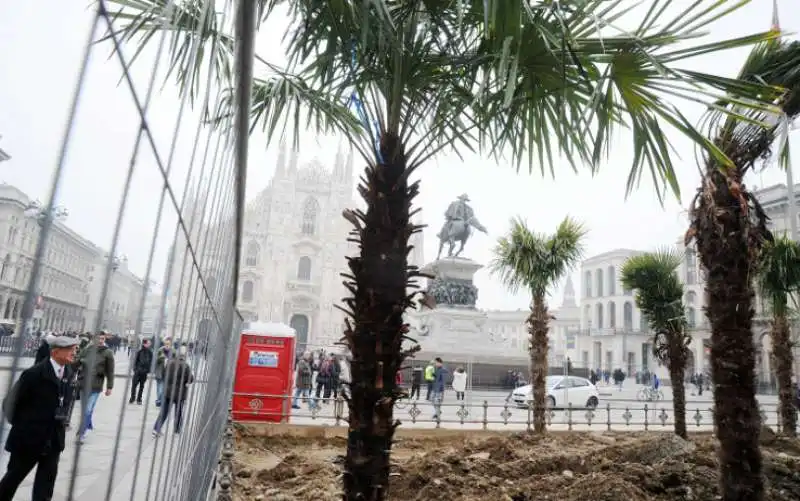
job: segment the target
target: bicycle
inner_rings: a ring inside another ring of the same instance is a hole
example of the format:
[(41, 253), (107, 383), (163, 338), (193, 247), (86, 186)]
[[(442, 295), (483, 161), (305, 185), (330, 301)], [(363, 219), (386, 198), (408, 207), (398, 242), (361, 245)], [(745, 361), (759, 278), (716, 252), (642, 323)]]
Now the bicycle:
[(401, 394), (395, 402), (394, 405), (396, 410), (404, 410), (408, 405), (411, 400), (408, 392), (404, 390), (401, 390)]
[(640, 389), (637, 393), (637, 400), (642, 401), (659, 401), (664, 399), (664, 396), (661, 390), (653, 387), (648, 386)]

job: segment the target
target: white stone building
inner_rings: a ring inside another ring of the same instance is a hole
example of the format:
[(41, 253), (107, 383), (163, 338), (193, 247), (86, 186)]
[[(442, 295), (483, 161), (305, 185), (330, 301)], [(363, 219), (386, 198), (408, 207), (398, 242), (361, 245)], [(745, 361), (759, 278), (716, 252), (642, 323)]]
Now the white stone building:
[[(46, 253), (34, 312), (33, 325), (34, 330), (76, 330), (81, 331), (93, 329), (100, 293), (94, 293), (98, 279), (98, 265), (106, 255), (104, 250), (82, 237), (61, 222), (55, 221), (52, 227)], [(29, 282), (40, 229), (38, 212), (34, 210), (36, 202), (17, 188), (6, 184), (0, 184), (0, 254), (2, 261), (0, 272), (0, 307), (3, 318), (16, 323), (19, 333), (24, 298)], [(109, 310), (109, 317), (121, 327), (135, 320), (135, 308), (131, 307), (130, 292), (140, 280), (131, 274), (126, 265), (123, 272), (112, 277), (110, 288), (111, 293), (105, 307)], [(112, 327), (107, 322), (104, 327)]]

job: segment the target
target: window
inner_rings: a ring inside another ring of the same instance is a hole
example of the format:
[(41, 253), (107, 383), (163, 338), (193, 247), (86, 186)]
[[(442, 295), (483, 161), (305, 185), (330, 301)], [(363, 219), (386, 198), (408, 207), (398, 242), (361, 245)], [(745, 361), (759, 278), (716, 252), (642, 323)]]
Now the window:
[(217, 284), (216, 277), (211, 276), (206, 279), (205, 283), (208, 293), (208, 294), (212, 301), (215, 299)]
[(633, 306), (631, 302), (625, 302), (623, 308), (623, 317), (624, 327), (625, 331), (629, 331), (629, 332), (633, 330), (632, 326), (633, 322)]
[(696, 327), (696, 311), (693, 307), (688, 307), (686, 312), (687, 322), (688, 327), (692, 329)]
[(300, 258), (298, 265), (297, 278), (300, 280), (311, 280), (311, 261), (309, 257), (305, 256)]
[(609, 266), (607, 270), (608, 290), (610, 296), (616, 295), (616, 283), (615, 270), (614, 266)]
[(596, 325), (597, 329), (603, 329), (604, 323), (603, 305), (599, 302), (596, 306), (597, 323)]
[(649, 332), (649, 323), (647, 317), (644, 313), (641, 313), (640, 318), (640, 331), (643, 332)]
[(250, 280), (245, 280), (242, 286), (242, 300), (245, 302), (252, 302), (254, 294), (254, 283)]
[(584, 320), (586, 323), (586, 328), (590, 328), (592, 324), (592, 319), (591, 317), (592, 313), (590, 305), (585, 305), (584, 308)]
[(259, 246), (257, 242), (252, 241), (247, 245), (246, 260), (246, 266), (257, 266), (259, 259)]
[(592, 297), (592, 275), (591, 271), (586, 271), (585, 274), (585, 297), (589, 298)]
[(686, 278), (686, 285), (693, 285), (697, 283), (697, 260), (696, 251), (688, 247), (685, 252)]
[(575, 388), (584, 387), (588, 387), (589, 385), (589, 381), (582, 378), (570, 377), (569, 380), (569, 387)]
[(608, 303), (608, 320), (609, 320), (608, 324), (609, 328), (616, 328), (616, 306), (613, 301)]
[(319, 211), (319, 203), (313, 198), (308, 198), (304, 205), (301, 230), (303, 235), (314, 235), (316, 231), (316, 224)]
[(697, 282), (697, 274), (695, 270), (687, 270), (686, 275), (686, 284), (689, 285), (695, 285)]
[(601, 297), (604, 295), (603, 276), (603, 269), (598, 269), (595, 273), (595, 278), (597, 283), (596, 285), (597, 297)]
[(0, 269), (0, 280), (5, 280), (7, 277), (9, 269), (10, 268), (11, 258), (10, 254), (7, 254), (2, 263), (2, 269)]

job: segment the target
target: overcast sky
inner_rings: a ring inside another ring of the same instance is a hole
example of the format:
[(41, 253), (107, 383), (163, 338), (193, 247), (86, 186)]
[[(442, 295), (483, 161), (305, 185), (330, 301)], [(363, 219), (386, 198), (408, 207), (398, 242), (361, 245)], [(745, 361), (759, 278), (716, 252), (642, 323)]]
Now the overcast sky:
[[(465, 256), (486, 264), (495, 239), (507, 230), (509, 217), (523, 215), (535, 231), (550, 232), (567, 213), (590, 227), (587, 256), (619, 248), (650, 249), (677, 241), (687, 229), (686, 207), (698, 185), (699, 175), (693, 147), (681, 137), (671, 137), (682, 157), (677, 163), (683, 201), (669, 198), (665, 207), (660, 206), (648, 180), (626, 201), (623, 193), (633, 150), (629, 134), (618, 136), (609, 161), (594, 178), (586, 171), (574, 175), (565, 162), (557, 166), (555, 180), (533, 173), (516, 173), (511, 167), (469, 155), (462, 161), (452, 154), (442, 155), (424, 167), (422, 191), (417, 201), (423, 208), (427, 259), (436, 257), (437, 237), (446, 205), (462, 193), (468, 193), (477, 216), (489, 230), (489, 236), (478, 234), (469, 242)], [(0, 178), (44, 202), (64, 130), (66, 114), (93, 13), (87, 1), (34, 0), (2, 1), (0, 12), (0, 146), (14, 157), (0, 165)], [(120, 75), (118, 62), (109, 58), (108, 47), (100, 43), (94, 51), (71, 145), (60, 203), (69, 210), (68, 225), (104, 247), (109, 247), (138, 120), (127, 87), (117, 85)], [(145, 148), (139, 156), (118, 252), (129, 256), (132, 270), (143, 275), (151, 241), (160, 189), (154, 158)], [(753, 0), (751, 4), (711, 26), (709, 39), (729, 38), (769, 29), (772, 0)], [(149, 118), (165, 157), (180, 102), (170, 82), (154, 98)], [(257, 134), (252, 138), (248, 185), (249, 198), (264, 188), (273, 174), (277, 156), (277, 147), (266, 148), (264, 137)], [(525, 308), (530, 298), (510, 296), (485, 270), (478, 273), (479, 307), (494, 309)], [(734, 76), (748, 52), (742, 50), (696, 59), (690, 66), (712, 73)], [(172, 183), (183, 186), (197, 114), (188, 114), (179, 137)], [(303, 138), (301, 161), (332, 158), (339, 140), (308, 133)], [(175, 214), (171, 210), (162, 224), (153, 279), (159, 282), (174, 228)], [(262, 29), (256, 51), (267, 60), (282, 62), (279, 29)], [(779, 0), (782, 27), (792, 36), (800, 29), (800, 4), (795, 0)], [(146, 53), (134, 67), (139, 92), (144, 92), (154, 58)], [(748, 180), (751, 188), (783, 182), (784, 174), (772, 168)], [(699, 117), (702, 109), (684, 102), (683, 110), (692, 120)], [(796, 148), (800, 142), (800, 132), (791, 139)], [(555, 291), (554, 305), (560, 304), (560, 291)], [(691, 0), (678, 0), (674, 3), (690, 5)], [(580, 292), (575, 271), (576, 290)]]

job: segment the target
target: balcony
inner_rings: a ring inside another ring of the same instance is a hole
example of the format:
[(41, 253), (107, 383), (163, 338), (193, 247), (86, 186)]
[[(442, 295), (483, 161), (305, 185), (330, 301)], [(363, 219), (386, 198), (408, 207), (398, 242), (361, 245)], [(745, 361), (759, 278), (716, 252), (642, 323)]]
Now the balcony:
[(306, 296), (311, 298), (318, 299), (321, 291), (321, 287), (313, 282), (301, 280), (290, 280), (287, 284), (287, 290), (290, 294)]
[(567, 329), (567, 335), (586, 336), (598, 337), (603, 336), (628, 335), (651, 335), (651, 331), (645, 331), (637, 329), (615, 328), (599, 329), (595, 328), (573, 329)]

